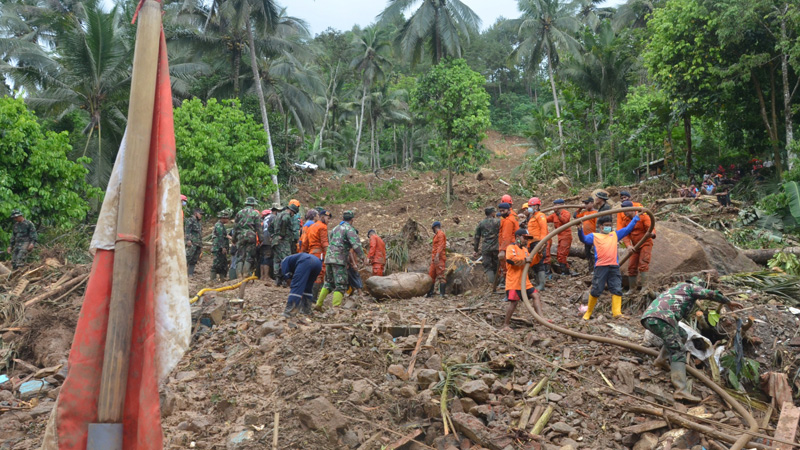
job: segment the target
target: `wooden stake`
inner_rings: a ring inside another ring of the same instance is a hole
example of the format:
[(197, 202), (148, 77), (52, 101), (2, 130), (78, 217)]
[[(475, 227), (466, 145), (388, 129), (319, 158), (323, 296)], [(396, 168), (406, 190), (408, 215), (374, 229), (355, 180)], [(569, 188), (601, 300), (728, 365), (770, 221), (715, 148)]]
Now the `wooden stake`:
[(397, 449), (406, 444), (414, 439), (422, 433), (422, 429), (417, 429), (409, 434), (399, 439), (387, 447), (386, 450), (393, 450)]
[(526, 428), (531, 416), (532, 410), (531, 406), (526, 404), (523, 409), (519, 420), (518, 429), (524, 429)]
[(101, 381), (98, 402), (98, 423), (122, 423), (128, 373), (136, 289), (139, 271), (142, 223), (153, 119), (161, 28), (161, 5), (153, 0), (145, 0), (139, 14), (131, 84), (130, 99), (119, 195), (119, 205), (117, 221), (117, 240), (115, 244), (112, 287)]
[(541, 381), (531, 389), (527, 395), (529, 397), (533, 397), (539, 394), (539, 393), (543, 388), (545, 384), (549, 378), (548, 376), (545, 376)]
[(275, 412), (274, 417), (273, 441), (273, 450), (278, 450), (279, 430), (279, 412)]
[(784, 402), (781, 407), (781, 411), (775, 433), (776, 440), (783, 440), (776, 446), (781, 450), (790, 450), (795, 446), (787, 444), (783, 442), (795, 442), (795, 438), (800, 418), (800, 408), (795, 407), (791, 402)]

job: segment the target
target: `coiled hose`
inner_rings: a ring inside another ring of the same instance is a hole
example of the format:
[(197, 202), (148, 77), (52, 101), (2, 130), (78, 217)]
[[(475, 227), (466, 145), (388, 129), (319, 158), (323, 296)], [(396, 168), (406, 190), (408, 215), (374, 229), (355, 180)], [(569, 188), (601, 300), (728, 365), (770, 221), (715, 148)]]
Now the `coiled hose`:
[[(612, 338), (598, 336), (572, 331), (549, 322), (544, 318), (536, 313), (527, 295), (525, 286), (531, 263), (525, 263), (523, 274), (521, 288), (522, 299), (526, 307), (538, 323), (560, 333), (576, 338), (615, 345), (655, 357), (659, 355), (657, 351), (632, 343)], [(723, 398), (728, 404), (732, 406), (747, 423), (749, 427), (748, 433), (742, 434), (734, 443), (730, 450), (742, 450), (750, 439), (749, 433), (756, 434), (759, 429), (759, 425), (750, 413), (733, 397), (699, 370), (687, 366), (688, 373), (698, 379)], [(546, 242), (560, 232), (585, 221), (608, 215), (624, 212), (633, 211), (646, 214), (650, 217), (651, 223), (650, 227), (645, 235), (634, 248), (623, 257), (619, 264), (622, 265), (645, 241), (651, 234), (655, 224), (655, 217), (653, 213), (644, 207), (627, 207), (595, 213), (573, 220), (552, 231), (535, 246), (531, 254), (535, 254), (541, 251)]]

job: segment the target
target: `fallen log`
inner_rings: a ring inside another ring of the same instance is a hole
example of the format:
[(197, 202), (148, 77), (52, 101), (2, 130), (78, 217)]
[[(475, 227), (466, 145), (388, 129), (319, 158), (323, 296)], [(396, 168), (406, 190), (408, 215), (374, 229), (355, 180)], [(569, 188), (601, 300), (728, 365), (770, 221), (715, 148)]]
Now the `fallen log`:
[(800, 256), (800, 247), (788, 247), (780, 249), (746, 249), (742, 251), (748, 258), (759, 264), (766, 264), (776, 253), (788, 253)]
[(38, 302), (52, 297), (63, 293), (73, 287), (85, 281), (89, 276), (89, 274), (84, 274), (86, 275), (76, 277), (69, 281), (64, 283), (56, 288), (52, 289), (29, 300), (25, 302), (25, 306), (27, 307)]
[(434, 282), (427, 274), (406, 272), (408, 273), (397, 273), (386, 276), (373, 276), (368, 279), (365, 284), (366, 289), (371, 295), (377, 299), (404, 299), (416, 297), (424, 295), (432, 288)]

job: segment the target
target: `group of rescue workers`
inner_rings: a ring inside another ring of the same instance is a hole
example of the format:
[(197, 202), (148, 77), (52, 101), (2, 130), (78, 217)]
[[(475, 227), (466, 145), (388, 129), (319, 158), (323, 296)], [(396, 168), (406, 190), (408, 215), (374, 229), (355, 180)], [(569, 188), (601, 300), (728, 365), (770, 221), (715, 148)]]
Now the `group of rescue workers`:
[[(359, 260), (372, 267), (372, 276), (383, 276), (386, 262), (386, 244), (374, 229), (367, 232), (369, 251), (365, 256), (354, 222), (355, 212), (343, 211), (341, 223), (328, 230), (332, 213), (322, 208), (311, 209), (301, 218), (299, 201), (292, 199), (286, 207), (276, 203), (270, 208), (259, 212), (257, 199), (247, 196), (243, 208), (234, 215), (230, 209), (219, 211), (212, 233), (212, 255), (211, 281), (255, 276), (265, 280), (274, 279), (278, 286), (288, 285), (290, 292), (283, 316), (312, 315), (312, 299), (316, 298), (314, 309), (321, 310), (328, 295), (333, 294), (332, 306), (339, 307), (346, 293), (362, 288), (358, 272)], [(522, 282), (525, 278), (525, 293), (538, 315), (544, 316), (540, 295), (552, 273), (576, 276), (568, 261), (572, 240), (571, 221), (611, 209), (608, 193), (600, 191), (576, 207), (567, 206), (562, 198), (554, 200), (551, 214), (545, 215), (540, 198), (530, 198), (519, 214), (515, 213), (511, 196), (505, 194), (496, 208), (488, 207), (474, 234), (474, 250), (492, 287), (503, 284), (507, 303), (503, 326), (507, 328), (522, 296)], [(612, 294), (611, 311), (614, 318), (622, 317), (623, 278), (620, 271), (618, 247), (628, 248), (630, 253), (627, 275), (628, 294), (647, 283), (655, 229), (651, 229), (651, 218), (633, 208), (643, 206), (633, 201), (629, 192), (622, 190), (620, 207), (629, 209), (617, 212), (615, 221), (610, 214), (583, 220), (576, 226), (578, 238), (584, 245), (586, 261), (593, 277), (583, 320), (590, 320), (599, 298), (606, 289)], [(686, 333), (678, 323), (688, 316), (698, 299), (711, 299), (732, 309), (741, 309), (742, 305), (729, 299), (719, 291), (709, 289), (714, 273), (705, 280), (695, 277), (680, 283), (658, 296), (647, 308), (641, 319), (642, 326), (663, 340), (661, 352), (654, 365), (669, 369), (677, 400), (696, 402), (701, 400), (691, 394), (686, 383)], [(22, 267), (37, 241), (36, 227), (16, 208), (10, 215), (14, 222), (9, 249), (13, 270)], [(446, 297), (446, 257), (447, 239), (441, 222), (434, 221), (429, 275), (433, 281), (427, 297), (433, 296), (437, 285), (440, 296)], [(184, 224), (188, 275), (192, 276), (202, 252), (202, 210), (194, 208)], [(551, 262), (549, 241), (535, 255), (531, 251), (549, 234), (548, 223), (559, 229), (555, 262)], [(526, 264), (530, 266), (529, 277), (524, 277)], [(186, 208), (187, 198), (181, 195), (182, 204)], [(234, 224), (230, 230), (226, 227), (232, 220)], [(571, 215), (567, 208), (577, 209)]]

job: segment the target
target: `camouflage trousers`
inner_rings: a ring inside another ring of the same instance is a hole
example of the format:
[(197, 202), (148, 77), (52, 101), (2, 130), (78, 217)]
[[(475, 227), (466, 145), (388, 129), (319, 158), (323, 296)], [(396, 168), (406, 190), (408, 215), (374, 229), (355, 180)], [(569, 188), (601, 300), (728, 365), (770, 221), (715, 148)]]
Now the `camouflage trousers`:
[(202, 246), (190, 245), (186, 250), (186, 257), (188, 265), (196, 265), (202, 252)]
[(212, 267), (212, 274), (219, 274), (223, 278), (227, 277), (229, 268), (229, 265), (227, 253), (224, 253), (220, 250), (212, 253), (214, 257)]
[(491, 274), (492, 279), (497, 272), (499, 263), (498, 254), (498, 250), (491, 250), (487, 252), (482, 252), (482, 258), (481, 260), (483, 269), (488, 279), (490, 274)]
[(29, 253), (28, 248), (31, 242), (22, 242), (16, 244), (12, 250), (12, 268), (16, 269), (26, 263), (26, 259)]
[(685, 342), (688, 336), (685, 330), (679, 327), (674, 327), (665, 321), (655, 318), (646, 318), (642, 320), (643, 326), (652, 333), (663, 340), (663, 346), (667, 349), (668, 357), (670, 362), (686, 362), (686, 353)]
[(341, 264), (325, 264), (325, 281), (323, 287), (333, 292), (345, 293), (348, 289), (349, 285), (348, 272), (346, 266)]
[(237, 278), (247, 277), (251, 275), (256, 265), (256, 255), (257, 251), (255, 243), (247, 244), (241, 243), (243, 244), (237, 245), (236, 262), (236, 272)]
[(281, 262), (286, 258), (291, 255), (291, 243), (288, 241), (282, 240), (274, 243), (272, 247), (273, 251), (272, 255), (273, 267), (273, 272), (275, 275), (277, 280), (282, 280), (281, 266)]

